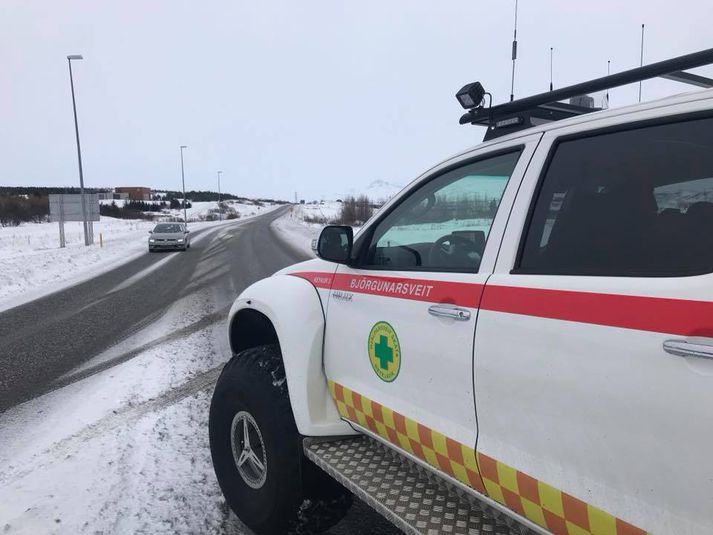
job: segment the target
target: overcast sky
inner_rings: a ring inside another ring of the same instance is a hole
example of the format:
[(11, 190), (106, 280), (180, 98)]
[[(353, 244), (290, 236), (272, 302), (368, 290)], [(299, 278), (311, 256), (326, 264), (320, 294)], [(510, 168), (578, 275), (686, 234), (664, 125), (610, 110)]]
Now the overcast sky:
[[(457, 125), (461, 110), (453, 94), (466, 82), (480, 80), (499, 102), (509, 99), (514, 0), (288, 0), (226, 1), (134, 0), (1, 0), (0, 11), (0, 185), (76, 185), (78, 177), (66, 54), (84, 54), (84, 61), (73, 63), (86, 182), (88, 186), (144, 185), (156, 188), (180, 188), (179, 145), (185, 144), (187, 189), (216, 189), (216, 171), (223, 170), (223, 190), (250, 196), (328, 198), (351, 188), (361, 188), (379, 178), (403, 185), (433, 164), (482, 140), (482, 129)], [(590, 1), (520, 0), (516, 97), (547, 90), (549, 82), (549, 47), (555, 47), (555, 87), (604, 75), (608, 58), (614, 72), (639, 65), (640, 23), (647, 23), (645, 61), (651, 62), (713, 46), (713, 2), (709, 0), (606, 0)], [(644, 99), (689, 90), (670, 81), (644, 83)], [(638, 88), (632, 85), (612, 92), (612, 106), (635, 102)], [(713, 68), (695, 71), (713, 77)]]

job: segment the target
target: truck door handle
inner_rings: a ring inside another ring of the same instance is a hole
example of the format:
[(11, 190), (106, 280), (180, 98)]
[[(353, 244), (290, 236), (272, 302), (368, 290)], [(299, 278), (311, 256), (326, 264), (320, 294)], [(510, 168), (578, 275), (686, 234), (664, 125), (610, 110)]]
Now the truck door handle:
[(668, 340), (663, 343), (663, 347), (666, 352), (673, 355), (685, 357), (695, 357), (713, 359), (713, 345), (689, 342), (684, 340)]
[(467, 322), (470, 319), (471, 315), (470, 311), (453, 305), (443, 304), (433, 305), (428, 308), (428, 312), (432, 315), (440, 317), (445, 317)]

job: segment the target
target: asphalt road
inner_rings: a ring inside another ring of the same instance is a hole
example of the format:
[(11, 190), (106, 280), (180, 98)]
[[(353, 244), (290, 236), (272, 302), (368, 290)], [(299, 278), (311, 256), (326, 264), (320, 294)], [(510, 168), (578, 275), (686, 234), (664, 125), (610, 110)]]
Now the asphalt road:
[[(304, 258), (275, 238), (269, 223), (284, 213), (286, 206), (263, 216), (217, 228), (202, 229), (193, 233), (191, 247), (187, 252), (167, 252), (149, 253), (86, 282), (7, 311), (0, 313), (0, 412), (59, 386), (63, 375), (156, 320), (173, 303), (187, 294), (211, 288), (216, 296), (217, 307), (214, 317), (206, 318), (208, 323), (228, 314), (221, 306), (228, 307), (239, 293), (250, 284)], [(219, 240), (202, 239), (202, 234), (223, 233)]]
[[(228, 310), (236, 296), (248, 285), (304, 258), (274, 235), (270, 223), (289, 209), (284, 207), (259, 217), (192, 232), (191, 248), (186, 252), (149, 253), (90, 280), (18, 307), (0, 313), (0, 413), (18, 404), (102, 370), (116, 365), (139, 354), (146, 346), (121, 353), (78, 374), (76, 369), (107, 350), (128, 339), (160, 318), (168, 308), (179, 300), (195, 294), (210, 295), (213, 311), (195, 322), (188, 331), (167, 332), (152, 344), (159, 344), (164, 340), (177, 338), (226, 319)], [(398, 532), (370, 508), (357, 500), (349, 515), (329, 532), (333, 535), (391, 534)]]

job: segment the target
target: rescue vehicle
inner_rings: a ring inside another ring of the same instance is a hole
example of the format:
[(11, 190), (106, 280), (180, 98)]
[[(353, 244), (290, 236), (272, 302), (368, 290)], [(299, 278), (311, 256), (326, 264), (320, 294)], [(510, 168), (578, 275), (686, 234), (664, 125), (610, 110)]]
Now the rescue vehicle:
[(215, 386), (209, 418), (210, 445), (217, 478), (230, 508), (256, 533), (317, 532), (328, 528), (345, 514), (355, 494), (407, 533), (531, 532), (577, 535), (713, 534), (713, 89), (619, 109), (597, 110), (561, 101), (659, 76), (713, 88), (713, 81), (684, 70), (713, 63), (713, 48), (501, 105), (485, 104), (487, 94), (480, 83), (469, 84), (456, 95), (466, 110), (460, 123), (487, 126), (485, 142), (428, 170), (382, 208), (354, 237), (350, 227), (327, 226), (319, 236), (316, 259), (289, 267), (247, 288), (231, 307), (228, 333), (233, 354)]

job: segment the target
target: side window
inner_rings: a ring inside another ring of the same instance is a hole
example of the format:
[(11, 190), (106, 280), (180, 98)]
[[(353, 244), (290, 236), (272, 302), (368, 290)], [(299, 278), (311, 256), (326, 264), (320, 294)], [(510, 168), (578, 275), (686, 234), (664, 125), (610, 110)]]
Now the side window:
[(520, 156), (520, 150), (471, 163), (437, 176), (412, 193), (381, 221), (376, 225), (366, 252), (365, 267), (380, 269), (477, 272), (491, 225), (508, 181)]
[(713, 119), (708, 118), (677, 123), (646, 127), (562, 142), (556, 148), (535, 203), (516, 273), (616, 276), (681, 276), (713, 272)]

